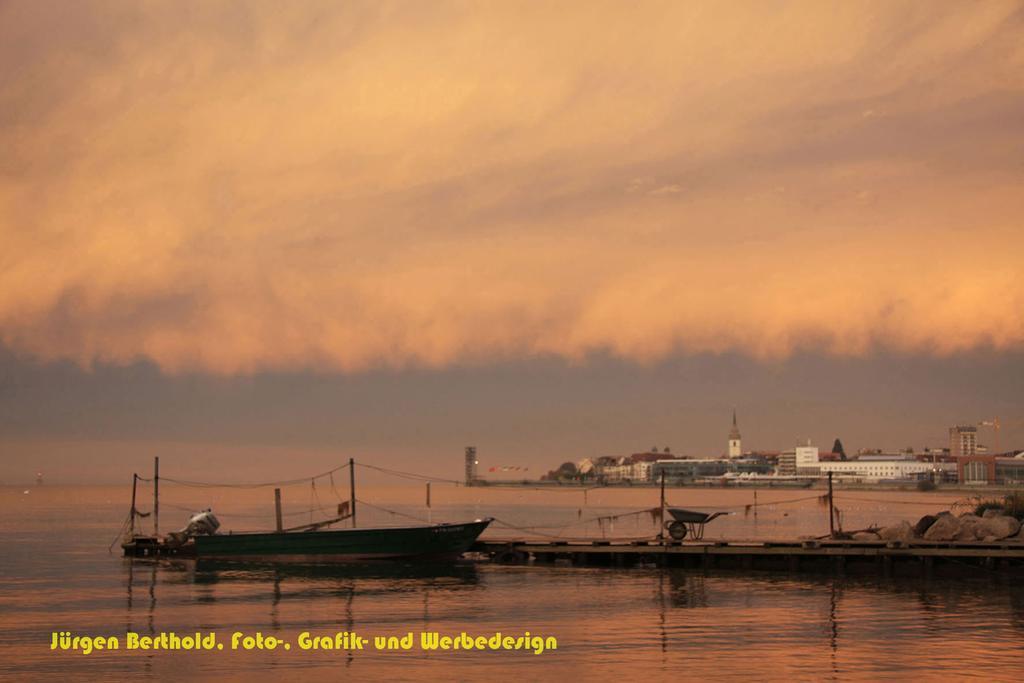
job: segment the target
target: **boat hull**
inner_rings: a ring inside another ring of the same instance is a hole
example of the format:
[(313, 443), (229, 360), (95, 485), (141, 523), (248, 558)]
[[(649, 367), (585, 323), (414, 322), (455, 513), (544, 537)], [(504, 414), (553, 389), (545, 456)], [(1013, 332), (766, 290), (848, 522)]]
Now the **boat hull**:
[(303, 532), (222, 534), (195, 537), (196, 556), (203, 559), (313, 563), (361, 562), (412, 559), (453, 559), (467, 551), (490, 523), (490, 518), (462, 524), (444, 524), (427, 526), (363, 529), (347, 529)]

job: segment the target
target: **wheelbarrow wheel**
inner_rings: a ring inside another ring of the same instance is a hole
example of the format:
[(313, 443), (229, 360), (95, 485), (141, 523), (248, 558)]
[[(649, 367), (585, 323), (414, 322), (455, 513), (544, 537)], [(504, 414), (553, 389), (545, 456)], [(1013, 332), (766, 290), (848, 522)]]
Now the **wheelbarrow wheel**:
[(687, 529), (684, 523), (673, 521), (668, 526), (669, 535), (675, 540), (683, 540), (687, 534)]

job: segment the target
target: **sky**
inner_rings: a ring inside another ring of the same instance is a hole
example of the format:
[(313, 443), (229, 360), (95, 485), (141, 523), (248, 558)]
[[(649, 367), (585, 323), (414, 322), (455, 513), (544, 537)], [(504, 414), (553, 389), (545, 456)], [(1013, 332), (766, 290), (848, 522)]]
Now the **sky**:
[(528, 466), (539, 473), (565, 460), (665, 446), (694, 455), (721, 453), (735, 405), (747, 447), (782, 450), (807, 437), (826, 448), (839, 435), (848, 447), (942, 446), (948, 425), (1002, 418), (1001, 445), (1024, 447), (1020, 377), (1024, 376), (1024, 229), (1024, 6), (1020, 2), (418, 3), (47, 2), (0, 1), (0, 440), (0, 482), (21, 482), (40, 470), (72, 482), (114, 479), (158, 451), (179, 468), (301, 470), (349, 457), (458, 477), (464, 445), (477, 445), (484, 464)]

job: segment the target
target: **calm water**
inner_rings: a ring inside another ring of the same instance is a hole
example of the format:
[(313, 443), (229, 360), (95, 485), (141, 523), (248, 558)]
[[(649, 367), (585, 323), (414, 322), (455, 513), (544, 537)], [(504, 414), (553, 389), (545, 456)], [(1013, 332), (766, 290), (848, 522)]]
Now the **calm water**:
[[(961, 581), (858, 578), (476, 565), (434, 567), (217, 569), (189, 562), (133, 563), (107, 551), (125, 515), (129, 493), (121, 488), (43, 487), (30, 490), (0, 488), (0, 677), (65, 679), (142, 678), (337, 680), (468, 680), (551, 679), (600, 680), (623, 677), (656, 680), (792, 679), (799, 680), (960, 679), (1019, 680), (1024, 673), (1024, 588), (994, 574)], [(52, 631), (121, 636), (125, 633), (216, 631), (223, 642), (235, 631), (260, 632), (295, 643), (300, 632), (354, 631), (366, 636), (422, 632), (520, 635), (525, 631), (558, 639), (558, 649), (538, 655), (526, 651), (362, 652), (141, 652), (50, 652)], [(533, 534), (638, 537), (654, 533), (651, 517), (644, 513), (596, 523), (594, 517), (629, 513), (657, 504), (654, 490), (545, 491), (464, 489), (434, 485), (430, 515), (436, 521), (492, 515), (503, 521), (489, 536)], [(708, 526), (708, 537), (780, 537), (827, 532), (827, 517), (811, 491), (760, 491), (757, 517), (744, 509), (754, 496), (751, 491), (675, 490), (668, 497), (676, 505), (736, 512)], [(160, 524), (165, 531), (182, 525), (187, 510), (212, 504), (227, 528), (265, 528), (273, 523), (268, 490), (200, 490), (166, 486)], [(908, 518), (947, 507), (957, 497), (941, 494), (854, 492), (838, 496), (847, 529)], [(427, 518), (422, 487), (367, 487), (359, 498), (404, 515)], [(288, 519), (300, 524), (314, 508), (330, 509), (348, 491), (306, 487), (285, 489)], [(360, 525), (402, 523), (402, 516), (361, 505)]]

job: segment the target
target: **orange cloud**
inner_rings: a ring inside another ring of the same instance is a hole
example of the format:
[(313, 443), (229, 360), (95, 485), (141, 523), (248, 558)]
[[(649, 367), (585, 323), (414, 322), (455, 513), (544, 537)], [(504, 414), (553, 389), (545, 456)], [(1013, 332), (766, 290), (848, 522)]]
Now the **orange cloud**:
[(736, 351), (773, 358), (804, 349), (858, 355), (879, 348), (941, 355), (975, 348), (1018, 349), (1024, 340), (1024, 289), (1020, 277), (1024, 120), (1024, 24), (1017, 3), (895, 5), (883, 2), (852, 5), (749, 3), (715, 7), (597, 4), (586, 7), (349, 4), (227, 5), (5, 4), (0, 12), (0, 241), (0, 341), (16, 351), (46, 360), (70, 358), (83, 364), (151, 359), (167, 371), (248, 372), (274, 367), (355, 371), (378, 366), (434, 366), (541, 354), (580, 359), (604, 351), (646, 363), (675, 353)]

